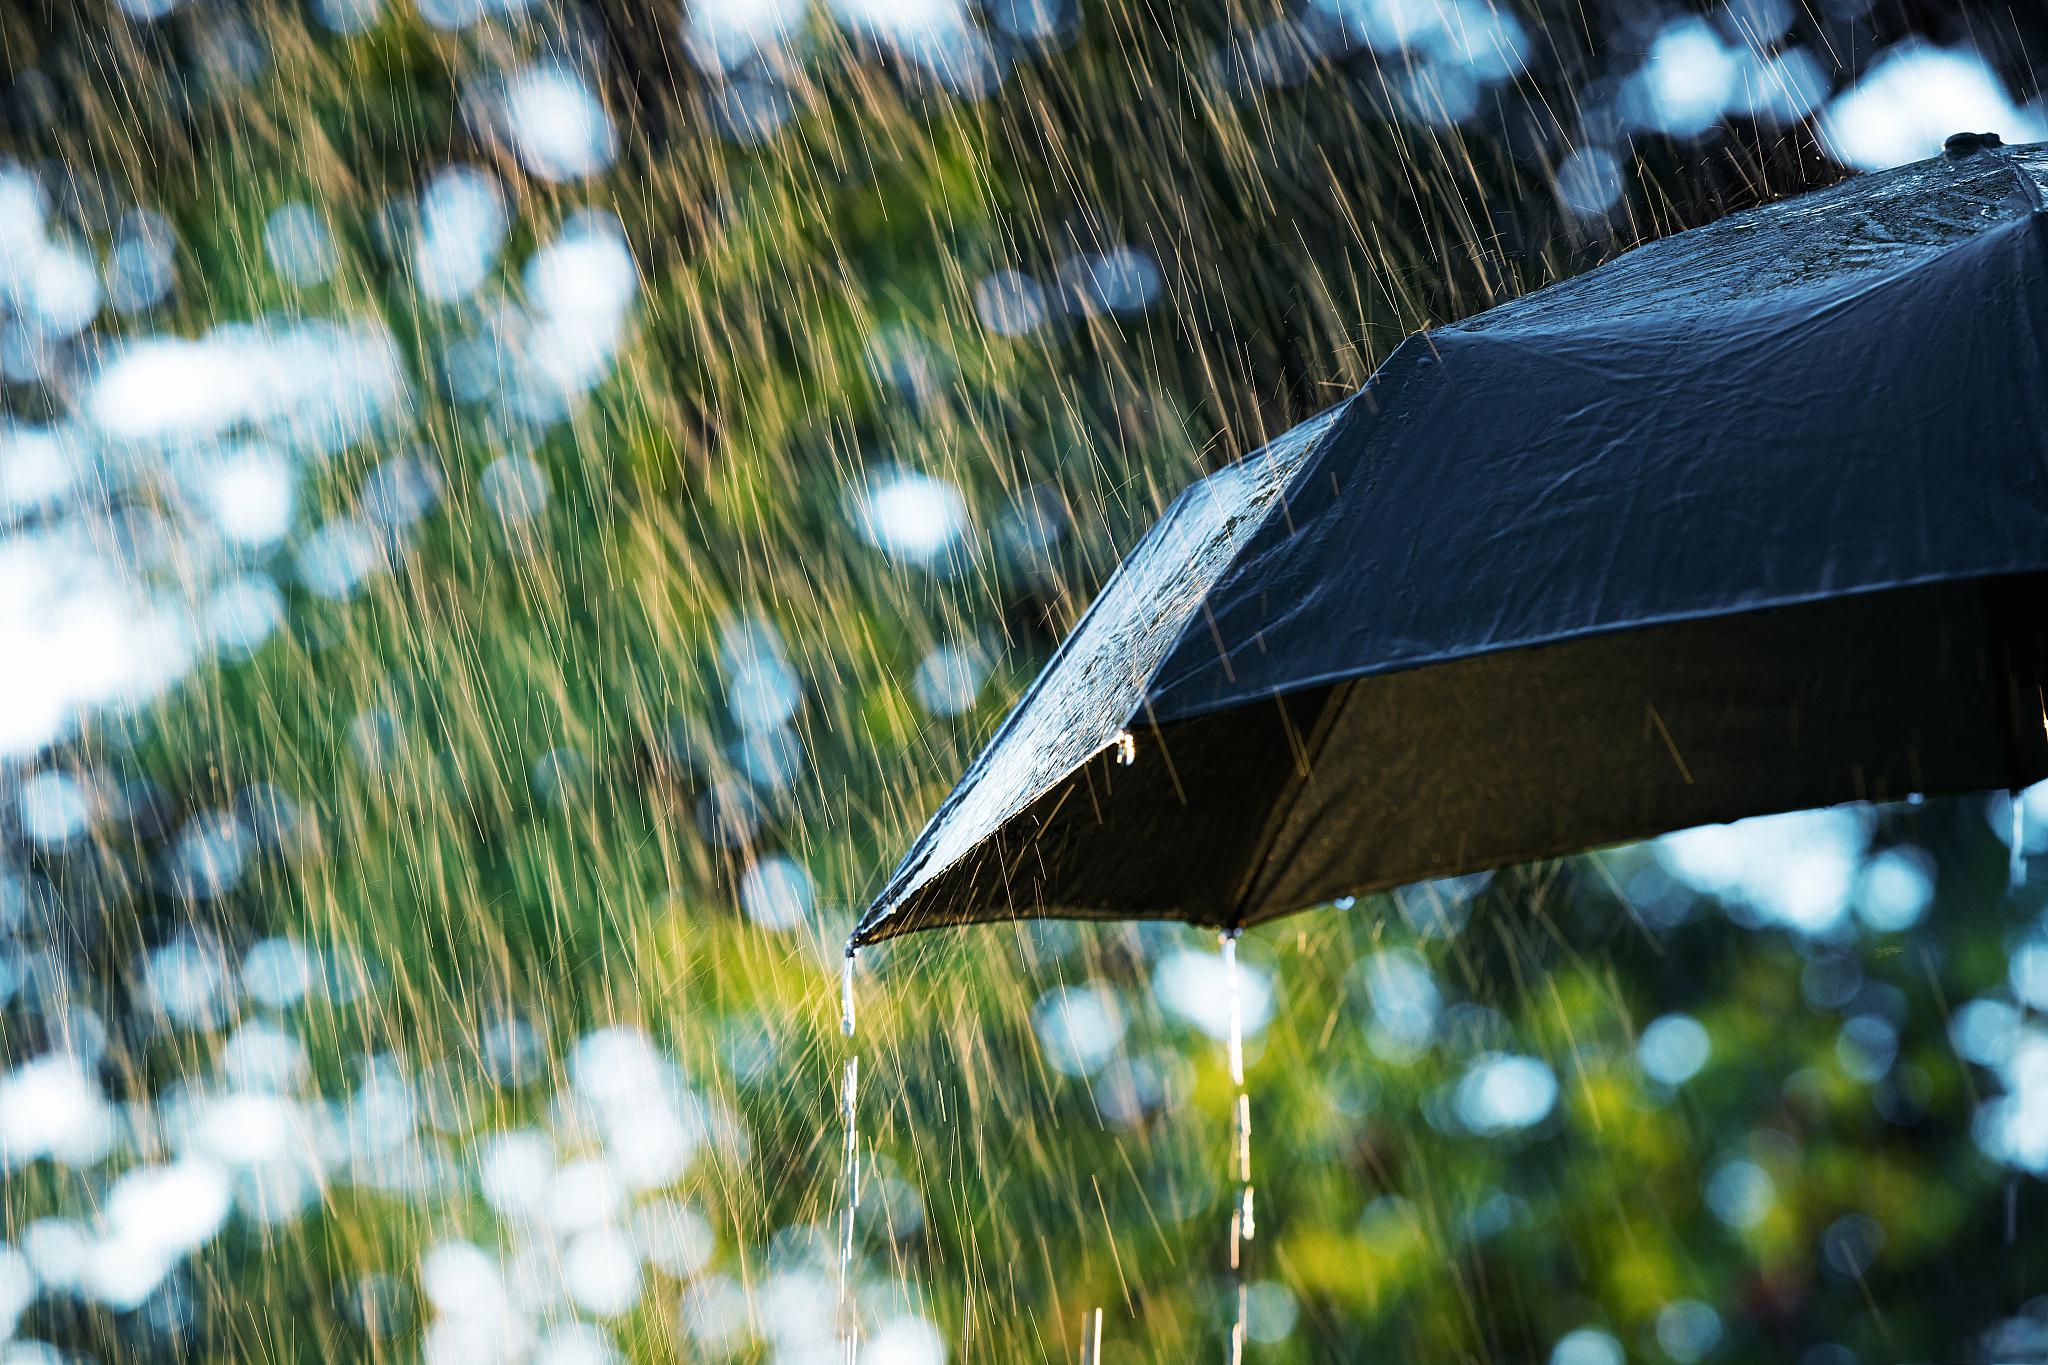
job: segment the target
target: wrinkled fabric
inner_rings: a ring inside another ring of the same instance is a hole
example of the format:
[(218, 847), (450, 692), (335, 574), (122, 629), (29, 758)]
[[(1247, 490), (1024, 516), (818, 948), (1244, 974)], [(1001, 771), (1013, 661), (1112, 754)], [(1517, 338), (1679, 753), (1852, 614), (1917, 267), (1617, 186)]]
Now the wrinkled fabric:
[(1938, 159), (1755, 211), (1636, 251), (1586, 276), (1401, 346), (1321, 445), (1289, 500), (1287, 521), (1263, 528), (1210, 593), (1203, 629), (1183, 633), (1147, 697), (1159, 719), (1179, 719), (1300, 687), (1600, 632), (1906, 585), (2048, 568), (2048, 219), (2015, 200), (2008, 164), (1988, 153), (1957, 164)]
[[(1761, 208), (1630, 252), (1585, 275), (1401, 345), (1358, 396), (1193, 490), (1146, 538), (929, 827), (855, 933), (861, 942), (933, 924), (1044, 914), (1175, 917), (1228, 926), (1258, 921), (1325, 897), (1797, 805), (2018, 782), (2048, 768), (2048, 727), (2021, 723), (2037, 700), (2048, 549), (2048, 218), (2039, 206), (2048, 150), (2024, 148), (1918, 163)], [(1114, 773), (1102, 755), (1126, 726), (1161, 773)], [(1671, 717), (1699, 747), (1686, 762)]]

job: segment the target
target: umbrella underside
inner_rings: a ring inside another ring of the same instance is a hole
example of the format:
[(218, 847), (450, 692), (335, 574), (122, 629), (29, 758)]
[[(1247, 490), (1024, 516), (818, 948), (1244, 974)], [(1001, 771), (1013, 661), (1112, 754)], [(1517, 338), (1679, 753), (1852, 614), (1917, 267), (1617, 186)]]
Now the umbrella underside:
[(1136, 764), (1101, 753), (903, 901), (903, 921), (918, 928), (1016, 917), (1171, 918), (1224, 928), (1252, 924), (1347, 895), (1607, 845), (1743, 815), (2019, 785), (2048, 777), (2048, 574), (1975, 583), (1942, 584), (1593, 637), (1350, 681), (1275, 698), (1266, 707), (1138, 728)]

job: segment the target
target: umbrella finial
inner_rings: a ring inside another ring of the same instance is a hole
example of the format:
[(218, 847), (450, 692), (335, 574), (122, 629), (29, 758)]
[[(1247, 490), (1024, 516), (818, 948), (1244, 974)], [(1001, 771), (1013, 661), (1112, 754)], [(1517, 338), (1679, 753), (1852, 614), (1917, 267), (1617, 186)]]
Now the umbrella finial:
[(1988, 132), (1959, 132), (1949, 136), (1944, 143), (1944, 157), (1950, 161), (1964, 160), (1981, 153), (1990, 152), (2005, 166), (2017, 183), (2018, 192), (2028, 209), (2036, 213), (2048, 211), (2048, 200), (2035, 177), (2007, 152), (1999, 134)]
[(2001, 135), (1991, 132), (1959, 132), (1949, 136), (1944, 142), (1944, 155), (1950, 159), (1963, 159), (1982, 151), (2003, 146)]

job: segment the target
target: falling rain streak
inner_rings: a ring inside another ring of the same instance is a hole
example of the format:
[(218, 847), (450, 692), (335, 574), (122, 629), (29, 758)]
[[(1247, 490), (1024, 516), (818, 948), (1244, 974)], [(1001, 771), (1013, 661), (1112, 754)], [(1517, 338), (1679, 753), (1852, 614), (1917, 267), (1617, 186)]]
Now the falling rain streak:
[[(1473, 882), (1433, 883), (1304, 931), (1285, 1003), (1232, 936), (1068, 926), (888, 964), (927, 1017), (836, 1047), (814, 942), (938, 797), (1146, 523), (1191, 481), (1360, 383), (1403, 336), (1733, 205), (1936, 152), (1959, 123), (2048, 137), (2034, 7), (1922, 34), (1862, 0), (1711, 0), (1612, 23), (1567, 2), (1301, 0), (1257, 13), (1106, 0), (308, 0), (9, 7), (0, 69), (0, 823), (0, 1361), (362, 1358), (440, 1365), (617, 1365), (686, 1359), (921, 1365), (1035, 1359), (1080, 1305), (1139, 1301), (1143, 1335), (1307, 1358), (1730, 1361), (1770, 1353), (1749, 1323), (1758, 1240), (1831, 1335), (1809, 1359), (2010, 1358), (2041, 1312), (1866, 1301), (1863, 1286), (2022, 1273), (2048, 1153), (2048, 917), (2024, 864), (2048, 795), (1815, 812), (1680, 835), (1486, 893), (1513, 902), (1512, 990), (1466, 967)], [(1244, 1033), (1319, 1065), (1261, 1074), (1268, 1256), (1256, 1244)], [(1621, 1247), (1576, 1233), (1617, 1176), (1676, 1194)], [(1400, 1278), (1404, 1310), (1277, 1250), (1280, 1231)], [(1220, 1038), (1235, 1095), (1221, 1168), (1208, 1096)], [(1394, 1179), (1361, 1176), (1351, 1152), (1420, 1152)], [(2014, 890), (1980, 923), (1965, 900), (2005, 866)], [(1637, 1278), (1644, 1254), (1698, 1270), (1681, 1285)], [(854, 1038), (856, 963), (841, 962), (840, 1031)], [(1758, 1040), (1741, 1009), (1778, 1001), (1784, 1026)], [(1212, 1276), (1227, 1201), (1232, 1304)], [(1564, 1264), (1586, 1267), (1570, 1294), (1529, 1296)], [(1081, 1353), (1101, 1365), (1104, 1311), (1091, 1309)], [(1821, 1154), (1844, 1178), (1816, 1193), (1801, 1178)]]

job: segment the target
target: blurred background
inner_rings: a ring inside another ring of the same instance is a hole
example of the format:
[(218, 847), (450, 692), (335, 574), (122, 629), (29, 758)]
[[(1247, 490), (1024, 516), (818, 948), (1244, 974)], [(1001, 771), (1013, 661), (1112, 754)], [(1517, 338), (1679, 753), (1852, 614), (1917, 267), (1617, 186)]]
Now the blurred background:
[[(861, 904), (1117, 560), (1175, 491), (1356, 389), (1394, 343), (1670, 231), (1847, 175), (1927, 156), (1961, 128), (2048, 140), (2048, 14), (2030, 0), (1182, 0), (14, 0), (0, 21), (0, 1361), (840, 1362), (841, 1061), (862, 1056), (851, 1294), (861, 1365), (1079, 1360), (1097, 1308), (1106, 1362), (1224, 1359), (1235, 1313), (1223, 968), (1214, 936), (1168, 926), (1009, 926), (899, 940), (862, 957), (859, 1038), (838, 1034), (838, 948)], [(1240, 951), (1260, 1222), (1244, 1268), (1250, 1361), (1650, 1362), (2048, 1360), (2048, 918), (2048, 791), (1789, 815), (1320, 909), (1248, 934)]]

